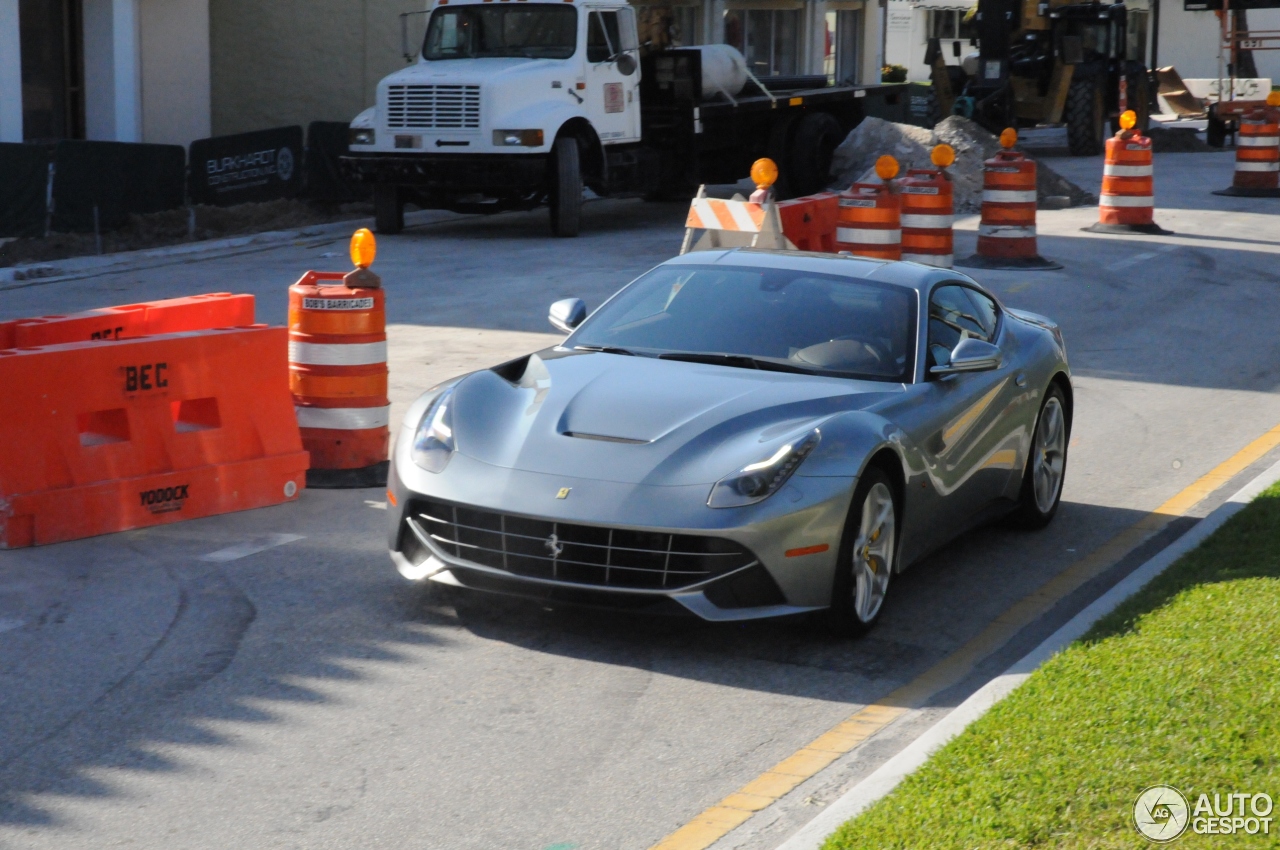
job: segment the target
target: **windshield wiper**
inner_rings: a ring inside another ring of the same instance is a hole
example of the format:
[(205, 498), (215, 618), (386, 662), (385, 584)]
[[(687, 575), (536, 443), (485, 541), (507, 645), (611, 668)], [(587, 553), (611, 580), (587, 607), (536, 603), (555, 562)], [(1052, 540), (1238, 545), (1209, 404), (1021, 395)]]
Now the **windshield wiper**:
[(637, 353), (626, 348), (613, 346), (575, 345), (572, 350), (580, 351), (606, 353), (633, 356), (637, 356)]
[(733, 354), (692, 352), (669, 352), (658, 355), (659, 359), (682, 361), (770, 371), (806, 374), (822, 374), (820, 370), (764, 358)]

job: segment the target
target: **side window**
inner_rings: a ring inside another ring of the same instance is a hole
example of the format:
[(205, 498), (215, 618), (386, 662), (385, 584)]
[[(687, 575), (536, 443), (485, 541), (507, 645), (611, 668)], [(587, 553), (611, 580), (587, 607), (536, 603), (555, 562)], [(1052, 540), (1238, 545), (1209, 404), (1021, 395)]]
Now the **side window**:
[(971, 288), (965, 288), (964, 292), (973, 304), (975, 309), (974, 316), (982, 326), (986, 334), (984, 338), (987, 341), (994, 341), (998, 323), (998, 309), (994, 301), (985, 295)]
[(588, 31), (587, 60), (591, 62), (604, 62), (620, 51), (622, 42), (620, 37), (618, 11), (592, 12), (589, 19)]
[[(995, 327), (995, 305), (983, 297), (960, 285), (944, 285), (935, 289), (930, 299), (928, 329), (928, 366), (944, 365), (950, 362), (950, 354), (961, 340), (972, 337), (987, 341), (991, 340)], [(984, 322), (988, 317), (975, 303), (975, 299), (970, 297), (971, 293), (987, 302), (991, 313), (988, 321)]]

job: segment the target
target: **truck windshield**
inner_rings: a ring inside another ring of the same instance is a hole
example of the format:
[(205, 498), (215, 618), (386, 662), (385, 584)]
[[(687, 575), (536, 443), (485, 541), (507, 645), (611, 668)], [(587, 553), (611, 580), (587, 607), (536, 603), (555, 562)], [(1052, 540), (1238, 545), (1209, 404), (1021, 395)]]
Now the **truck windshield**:
[(437, 8), (431, 16), (424, 43), (423, 58), (429, 61), (475, 58), (512, 57), (566, 59), (574, 54), (576, 47), (577, 10), (575, 6), (559, 4), (523, 4), (519, 6), (482, 6), (472, 5)]

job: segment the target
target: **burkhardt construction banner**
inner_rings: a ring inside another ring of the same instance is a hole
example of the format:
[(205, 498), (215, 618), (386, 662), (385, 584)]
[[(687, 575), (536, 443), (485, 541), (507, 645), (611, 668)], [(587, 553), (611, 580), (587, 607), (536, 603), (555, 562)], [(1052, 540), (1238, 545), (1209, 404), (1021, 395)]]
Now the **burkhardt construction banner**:
[(224, 206), (247, 202), (257, 202), (297, 196), (301, 189), (303, 170), (303, 130), (298, 125), (199, 140), (191, 143), (189, 155), (189, 192), (192, 203)]

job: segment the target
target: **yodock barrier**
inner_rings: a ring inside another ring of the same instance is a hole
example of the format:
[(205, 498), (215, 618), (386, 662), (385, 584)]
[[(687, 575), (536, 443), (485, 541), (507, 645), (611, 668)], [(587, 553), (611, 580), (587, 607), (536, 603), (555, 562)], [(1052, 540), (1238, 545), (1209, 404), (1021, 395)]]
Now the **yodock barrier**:
[(1270, 92), (1266, 100), (1266, 106), (1253, 109), (1241, 115), (1236, 140), (1236, 159), (1232, 187), (1213, 192), (1218, 195), (1254, 197), (1280, 197), (1280, 108), (1280, 92)]
[(68, 315), (53, 315), (15, 320), (0, 324), (0, 348), (42, 346), (87, 341), (127, 339), (206, 329), (247, 326), (254, 324), (255, 302), (252, 294), (212, 293), (193, 296), (97, 309)]
[(936, 169), (909, 169), (905, 178), (900, 182), (901, 196), (902, 259), (942, 268), (952, 268), (954, 261), (953, 237), (954, 195), (951, 179), (944, 169), (955, 161), (955, 151), (950, 145), (940, 144), (931, 151), (931, 160)]
[(376, 252), (373, 235), (363, 228), (353, 237), (351, 252), (357, 271), (350, 273), (309, 271), (289, 289), (289, 332), (288, 351), (289, 381), (304, 448), (311, 452), (311, 468), (307, 474), (308, 486), (326, 488), (385, 486), (388, 471), (389, 427), (388, 371), (385, 325), (385, 297), (378, 278), (369, 269)]
[(839, 196), (833, 192), (825, 192), (777, 203), (782, 230), (787, 239), (795, 245), (798, 250), (831, 253), (836, 252), (836, 234)]
[(1113, 138), (1107, 140), (1104, 173), (1099, 204), (1099, 222), (1083, 229), (1090, 232), (1109, 233), (1138, 233), (1158, 235), (1171, 233), (1154, 223), (1152, 140), (1134, 129), (1136, 122), (1136, 113), (1127, 109), (1119, 118), (1121, 129)]
[(856, 183), (848, 190), (840, 194), (836, 238), (837, 250), (859, 256), (885, 260), (900, 260), (902, 256), (902, 236), (900, 216), (900, 198), (891, 180), (898, 174), (899, 165), (895, 157), (884, 155), (877, 160), (875, 170), (879, 183)]
[(0, 549), (52, 543), (284, 502), (295, 498), (304, 485), (308, 456), (302, 449), (287, 387), (285, 328), (254, 326), (115, 340), (102, 340), (0, 350), (0, 386), (4, 386), (5, 414), (0, 420)]
[[(751, 200), (745, 200), (738, 196), (730, 200), (706, 198), (705, 186), (700, 187), (691, 204), (686, 221), (686, 232), (680, 253), (736, 247), (751, 247), (793, 250), (797, 247), (784, 236), (778, 206), (771, 200), (769, 190), (778, 178), (777, 165), (770, 159), (759, 159), (752, 165), (751, 176), (758, 187)], [(700, 230), (705, 232), (695, 243), (694, 236)]]
[(1049, 270), (1063, 267), (1038, 255), (1036, 228), (1037, 193), (1036, 164), (1012, 148), (1018, 138), (1015, 130), (1008, 128), (999, 136), (1003, 150), (984, 163), (984, 189), (976, 253), (956, 265), (974, 268), (1020, 270)]

